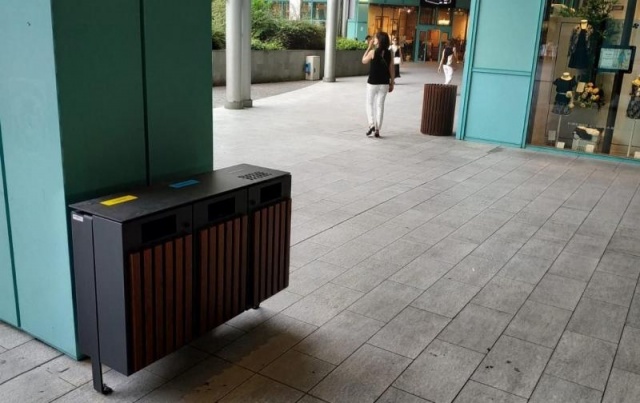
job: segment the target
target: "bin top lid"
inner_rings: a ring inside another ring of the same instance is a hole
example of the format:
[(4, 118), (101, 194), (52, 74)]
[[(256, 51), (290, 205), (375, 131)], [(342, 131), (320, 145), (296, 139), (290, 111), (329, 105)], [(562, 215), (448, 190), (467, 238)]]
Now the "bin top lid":
[(291, 173), (247, 164), (241, 164), (170, 182), (165, 182), (145, 187), (135, 188), (130, 190), (69, 205), (72, 210), (98, 216), (118, 222), (124, 222), (153, 214), (231, 192), (240, 190), (285, 176), (290, 176)]

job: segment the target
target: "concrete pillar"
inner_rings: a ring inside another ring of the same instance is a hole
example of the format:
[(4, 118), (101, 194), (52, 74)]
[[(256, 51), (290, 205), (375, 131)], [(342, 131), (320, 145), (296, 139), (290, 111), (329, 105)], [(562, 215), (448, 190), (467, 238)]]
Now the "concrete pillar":
[(341, 0), (342, 8), (341, 28), (340, 35), (343, 37), (347, 37), (348, 32), (348, 20), (349, 16), (350, 0)]
[(336, 48), (337, 23), (338, 17), (338, 0), (327, 0), (327, 7), (326, 36), (325, 45), (325, 61), (323, 82), (335, 82), (335, 70)]
[(241, 83), (242, 74), (241, 70), (242, 52), (242, 4), (245, 1), (237, 0), (226, 0), (226, 99), (225, 108), (230, 109), (243, 109)]
[(251, 13), (251, 0), (242, 0), (241, 37), (241, 50), (241, 98), (243, 107), (252, 107), (251, 90), (252, 75), (251, 48), (251, 22), (252, 18)]
[(303, 0), (290, 0), (289, 3), (289, 19), (294, 20), (299, 20), (300, 18), (301, 2)]

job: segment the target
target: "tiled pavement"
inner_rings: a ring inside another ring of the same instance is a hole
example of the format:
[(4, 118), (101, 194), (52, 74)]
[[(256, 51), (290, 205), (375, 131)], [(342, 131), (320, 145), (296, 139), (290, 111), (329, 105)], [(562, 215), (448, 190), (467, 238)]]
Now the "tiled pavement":
[(288, 170), (293, 174), (294, 216), (290, 287), (264, 303), (259, 310), (246, 312), (189, 346), (128, 378), (106, 369), (106, 382), (116, 390), (109, 398), (93, 393), (88, 362), (75, 362), (22, 333), (0, 323), (0, 402), (54, 401), (59, 402), (115, 401), (170, 402), (406, 402), (505, 403), (640, 402), (640, 166), (512, 149), (420, 135), (421, 84), (441, 79), (422, 66), (406, 65), (396, 93), (389, 95), (382, 139), (365, 138), (363, 78), (342, 79), (259, 100), (252, 109), (240, 111), (214, 109), (216, 168), (244, 162)]

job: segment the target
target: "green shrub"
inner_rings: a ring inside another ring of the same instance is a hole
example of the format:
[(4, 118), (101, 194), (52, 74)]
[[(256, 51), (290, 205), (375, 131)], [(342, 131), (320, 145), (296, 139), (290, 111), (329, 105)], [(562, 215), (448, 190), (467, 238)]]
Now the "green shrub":
[(319, 50), (324, 49), (325, 43), (325, 30), (323, 26), (306, 21), (286, 20), (281, 20), (279, 29), (276, 35), (276, 37), (286, 49), (297, 50), (301, 49), (310, 50)]
[(225, 49), (226, 47), (226, 36), (224, 31), (223, 31), (216, 30), (212, 31), (212, 49), (215, 50)]
[(225, 31), (226, 27), (226, 0), (212, 0), (211, 5), (212, 31)]
[(262, 41), (258, 39), (254, 38), (252, 38), (251, 43), (251, 48), (254, 50), (283, 50), (285, 49), (282, 44), (278, 41), (277, 40), (273, 41)]
[(336, 50), (367, 50), (367, 43), (363, 41), (363, 42), (359, 41), (355, 39), (351, 39), (342, 37), (337, 37)]
[(273, 13), (270, 3), (269, 3), (264, 0), (252, 0), (252, 38), (258, 39), (263, 42), (272, 40), (278, 32), (281, 18)]

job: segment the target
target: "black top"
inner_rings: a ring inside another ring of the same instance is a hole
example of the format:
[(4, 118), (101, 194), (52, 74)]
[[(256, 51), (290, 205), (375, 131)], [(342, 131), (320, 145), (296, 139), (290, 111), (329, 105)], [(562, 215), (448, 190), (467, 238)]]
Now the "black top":
[(444, 59), (443, 63), (446, 64), (448, 64), (448, 60), (449, 56), (453, 55), (453, 48), (449, 46), (446, 46), (444, 50)]
[(374, 58), (371, 60), (370, 65), (369, 75), (367, 83), (369, 84), (376, 85), (389, 84), (390, 80), (389, 66), (392, 61), (391, 56), (391, 52), (387, 49), (381, 50), (377, 49), (374, 54)]
[(564, 80), (558, 77), (553, 83), (556, 87), (556, 91), (555, 104), (564, 105), (568, 104), (570, 100), (566, 97), (566, 93), (573, 90), (577, 83), (576, 84), (575, 78), (568, 80)]

